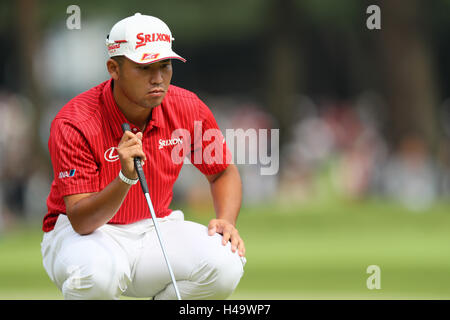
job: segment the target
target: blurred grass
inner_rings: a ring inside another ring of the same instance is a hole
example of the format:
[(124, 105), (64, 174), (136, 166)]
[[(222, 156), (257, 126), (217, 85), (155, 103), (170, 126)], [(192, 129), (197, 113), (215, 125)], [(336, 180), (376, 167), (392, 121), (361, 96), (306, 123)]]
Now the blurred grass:
[[(268, 205), (242, 209), (238, 223), (239, 230), (246, 243), (247, 253), (247, 263), (244, 276), (231, 299), (450, 299), (450, 204), (436, 204), (424, 213), (410, 212), (398, 205), (377, 200), (363, 202), (309, 203), (304, 204)], [(11, 231), (0, 236), (0, 299), (62, 299), (61, 295), (48, 278), (42, 266), (40, 251), (41, 232), (39, 226), (32, 228), (28, 226)], [(366, 286), (367, 275), (366, 268), (370, 265), (378, 265), (381, 269), (381, 290), (369, 290)], [(210, 217), (193, 215), (192, 211), (185, 210), (186, 218), (206, 224)]]
[[(450, 257), (449, 253), (450, 235), (448, 231), (450, 220), (450, 211), (448, 205), (436, 205), (426, 212), (413, 213), (393, 204), (387, 204), (380, 201), (370, 201), (359, 203), (347, 203), (343, 202), (325, 205), (318, 203), (294, 207), (262, 208), (243, 213), (240, 223), (240, 230), (246, 241), (248, 263), (246, 267), (246, 273), (234, 298), (305, 299), (347, 298), (360, 299), (433, 298), (433, 299), (450, 298)], [(365, 271), (369, 265), (378, 265), (381, 269), (381, 290), (367, 290), (366, 281), (369, 275)]]

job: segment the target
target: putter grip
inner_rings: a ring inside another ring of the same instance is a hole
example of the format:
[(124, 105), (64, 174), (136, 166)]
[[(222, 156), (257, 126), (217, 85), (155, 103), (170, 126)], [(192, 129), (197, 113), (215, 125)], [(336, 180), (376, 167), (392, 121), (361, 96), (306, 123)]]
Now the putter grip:
[[(135, 169), (138, 175), (139, 180), (141, 185), (141, 187), (144, 193), (149, 193), (148, 185), (147, 184), (143, 169), (141, 163), (139, 156), (134, 158), (134, 163)], [(123, 123), (122, 126), (123, 132), (127, 131), (131, 131), (130, 125), (127, 123)]]

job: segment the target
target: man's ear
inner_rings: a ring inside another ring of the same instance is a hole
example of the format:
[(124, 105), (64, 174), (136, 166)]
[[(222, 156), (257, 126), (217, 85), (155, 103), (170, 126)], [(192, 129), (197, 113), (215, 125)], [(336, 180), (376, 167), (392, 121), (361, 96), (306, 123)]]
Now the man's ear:
[(113, 59), (109, 58), (106, 63), (107, 69), (110, 75), (113, 79), (117, 81), (119, 79), (120, 69), (119, 63)]

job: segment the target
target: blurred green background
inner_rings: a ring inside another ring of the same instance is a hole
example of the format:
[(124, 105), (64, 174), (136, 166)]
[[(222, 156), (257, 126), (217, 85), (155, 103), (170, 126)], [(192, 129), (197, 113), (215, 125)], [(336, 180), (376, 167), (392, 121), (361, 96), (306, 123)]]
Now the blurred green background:
[[(247, 262), (242, 280), (231, 299), (445, 299), (450, 298), (450, 280), (447, 274), (450, 266), (448, 225), (450, 221), (448, 205), (437, 204), (422, 214), (414, 215), (399, 206), (373, 200), (366, 203), (354, 203), (336, 202), (332, 205), (313, 203), (296, 207), (277, 205), (242, 209), (238, 227), (246, 242)], [(2, 261), (0, 268), (1, 284), (0, 299), (62, 299), (62, 295), (48, 278), (41, 264), (40, 247), (41, 232), (36, 228), (28, 227), (14, 230), (3, 236), (0, 243), (0, 254)], [(371, 275), (365, 272), (370, 265), (378, 265), (381, 271), (381, 288), (369, 290), (366, 285), (367, 278)], [(195, 216), (186, 211), (186, 217), (207, 224), (208, 218)]]
[[(450, 299), (450, 66), (450, 1), (288, 0), (198, 1), (81, 1), (19, 0), (0, 3), (0, 168), (0, 299), (62, 299), (61, 295), (42, 268), (40, 249), (42, 219), (46, 212), (46, 200), (53, 177), (47, 146), (50, 123), (60, 108), (74, 96), (107, 79), (105, 37), (115, 22), (137, 12), (157, 16), (168, 24), (175, 38), (174, 50), (189, 61), (185, 64), (174, 63), (174, 84), (195, 92), (212, 110), (221, 129), (279, 129), (279, 143), (271, 146), (270, 159), (277, 169), (272, 175), (260, 174), (269, 165), (259, 156), (257, 163), (238, 164), (243, 182), (244, 200), (237, 226), (246, 243), (248, 260), (243, 278), (232, 298), (238, 299)], [(206, 180), (190, 165), (185, 165), (174, 188), (173, 209), (182, 209), (188, 219), (206, 224), (214, 214)], [(380, 7), (381, 29), (369, 30), (366, 23), (371, 14), (365, 11), (374, 4)], [(381, 288), (369, 290), (367, 267), (377, 265), (381, 272)], [(66, 10), (71, 5), (77, 5), (81, 11), (80, 29), (69, 29), (66, 23), (72, 13)], [(261, 150), (248, 139), (245, 149), (247, 153)]]

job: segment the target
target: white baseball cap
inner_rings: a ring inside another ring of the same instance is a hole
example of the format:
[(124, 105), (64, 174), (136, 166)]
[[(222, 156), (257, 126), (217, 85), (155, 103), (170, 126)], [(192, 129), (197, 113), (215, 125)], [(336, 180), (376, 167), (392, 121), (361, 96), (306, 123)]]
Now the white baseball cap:
[(168, 26), (161, 20), (155, 17), (138, 13), (119, 21), (113, 26), (106, 40), (106, 44), (108, 51), (109, 57), (118, 56), (124, 56), (133, 61), (140, 64), (148, 64), (167, 59), (177, 59), (186, 62), (186, 60), (172, 51), (172, 43), (174, 39)]

